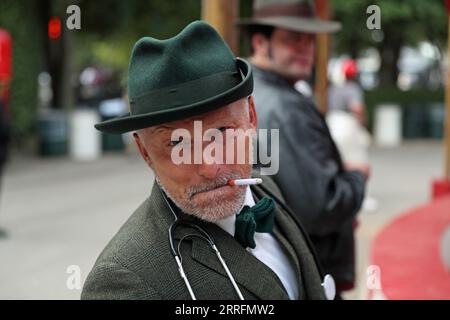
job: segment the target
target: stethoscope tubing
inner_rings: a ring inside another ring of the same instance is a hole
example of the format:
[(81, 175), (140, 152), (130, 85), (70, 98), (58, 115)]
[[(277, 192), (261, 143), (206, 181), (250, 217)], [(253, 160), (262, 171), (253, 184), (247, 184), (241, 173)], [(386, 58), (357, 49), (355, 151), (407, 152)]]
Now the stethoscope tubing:
[[(243, 295), (236, 282), (225, 261), (221, 255), (218, 249), (212, 236), (203, 228), (196, 224), (190, 222), (184, 221), (179, 219), (166, 197), (162, 190), (160, 189), (163, 194), (163, 198), (175, 217), (175, 221), (173, 222), (169, 228), (169, 242), (171, 251), (178, 266), (179, 273), (185, 284), (188, 290), (190, 295), (193, 300), (197, 300), (189, 280), (184, 270), (182, 263), (182, 257), (180, 251), (180, 245), (183, 240), (188, 237), (197, 237), (201, 238), (207, 242), (211, 247), (214, 251), (218, 259), (225, 271), (240, 300), (244, 300)], [(200, 234), (192, 234), (184, 236), (179, 242), (177, 247), (174, 240), (174, 234), (177, 227), (181, 226), (182, 225), (195, 229)]]

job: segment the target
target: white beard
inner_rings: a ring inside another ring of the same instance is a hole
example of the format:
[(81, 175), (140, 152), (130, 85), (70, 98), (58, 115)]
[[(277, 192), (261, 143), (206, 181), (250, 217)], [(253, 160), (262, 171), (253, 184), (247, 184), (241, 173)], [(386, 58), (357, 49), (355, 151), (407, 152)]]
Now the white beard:
[(236, 197), (232, 200), (212, 199), (211, 204), (213, 206), (207, 206), (201, 208), (191, 202), (185, 204), (181, 203), (176, 199), (171, 194), (161, 183), (157, 175), (155, 173), (155, 178), (156, 182), (165, 193), (175, 204), (175, 205), (185, 213), (196, 217), (202, 220), (210, 222), (215, 222), (223, 219), (233, 215), (237, 213), (241, 210), (244, 203), (246, 190), (247, 189), (241, 188), (238, 189)]

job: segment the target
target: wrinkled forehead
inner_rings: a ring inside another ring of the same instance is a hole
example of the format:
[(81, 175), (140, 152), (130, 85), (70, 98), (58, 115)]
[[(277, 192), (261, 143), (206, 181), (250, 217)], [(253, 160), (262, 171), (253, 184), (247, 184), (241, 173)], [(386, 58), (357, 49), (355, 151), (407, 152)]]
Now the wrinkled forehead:
[(159, 125), (147, 128), (142, 130), (143, 132), (147, 132), (153, 135), (157, 133), (171, 133), (173, 130), (182, 128), (184, 129), (193, 130), (195, 121), (201, 121), (203, 129), (211, 128), (215, 128), (219, 126), (225, 125), (228, 123), (239, 123), (248, 120), (247, 116), (248, 112), (247, 104), (246, 102), (247, 98), (243, 98), (225, 106), (203, 114)]

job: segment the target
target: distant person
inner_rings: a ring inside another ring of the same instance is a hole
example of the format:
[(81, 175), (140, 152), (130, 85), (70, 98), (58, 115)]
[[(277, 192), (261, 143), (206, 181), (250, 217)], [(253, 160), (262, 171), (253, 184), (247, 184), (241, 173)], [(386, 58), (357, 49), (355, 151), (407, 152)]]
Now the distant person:
[[(8, 150), (10, 138), (10, 134), (8, 118), (7, 113), (7, 101), (8, 103), (7, 94), (7, 85), (0, 81), (0, 189), (1, 191), (3, 173), (4, 167), (6, 163), (8, 155)], [(7, 237), (7, 232), (0, 225), (0, 238), (4, 238)]]
[(328, 99), (329, 105), (327, 120), (331, 134), (338, 147), (344, 162), (351, 162), (365, 164), (369, 164), (368, 153), (368, 149), (370, 142), (370, 137), (368, 132), (365, 127), (366, 123), (366, 116), (363, 91), (357, 81), (358, 70), (355, 60), (346, 60), (342, 65), (342, 73), (345, 79), (344, 83), (330, 86)]
[[(12, 43), (11, 36), (8, 31), (0, 28), (0, 191), (1, 189), (1, 180), (5, 163), (8, 155), (8, 148), (10, 137), (8, 115), (9, 92), (12, 70), (12, 60), (11, 45)], [(7, 236), (7, 232), (0, 227), (0, 238), (3, 238)]]
[(342, 63), (342, 73), (345, 79), (343, 83), (344, 84), (331, 86), (329, 93), (329, 111), (334, 111), (338, 110), (347, 112), (351, 114), (359, 121), (361, 125), (365, 125), (366, 121), (364, 101), (364, 93), (357, 81), (358, 72), (357, 63), (353, 60), (349, 59)]
[(254, 95), (259, 127), (263, 129), (279, 129), (279, 145), (280, 155), (279, 172), (273, 177), (280, 188), (289, 206), (293, 208), (299, 219), (305, 226), (315, 246), (325, 271), (335, 278), (339, 292), (353, 287), (355, 275), (353, 222), (361, 206), (363, 200), (366, 180), (369, 174), (369, 168), (365, 165), (343, 163), (323, 117), (317, 109), (311, 98), (306, 97), (296, 90), (294, 86), (297, 81), (308, 79), (311, 75), (314, 63), (316, 33), (336, 32), (340, 27), (339, 23), (320, 20), (315, 16), (313, 6), (309, 1), (289, 0), (279, 1), (271, 0), (254, 0), (253, 18), (240, 20), (238, 23), (248, 35), (252, 50), (251, 61), (254, 67), (255, 86)]

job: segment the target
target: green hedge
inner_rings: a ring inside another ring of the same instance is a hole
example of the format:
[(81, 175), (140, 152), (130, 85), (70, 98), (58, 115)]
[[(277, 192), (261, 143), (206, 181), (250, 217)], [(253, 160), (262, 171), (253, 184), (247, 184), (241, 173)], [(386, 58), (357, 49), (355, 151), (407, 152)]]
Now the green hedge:
[(41, 37), (40, 30), (36, 13), (39, 1), (29, 0), (15, 1), (17, 0), (1, 0), (0, 21), (0, 28), (6, 29), (11, 35), (13, 43), (13, 74), (10, 97), (11, 125), (14, 142), (30, 135), (35, 124), (37, 105), (37, 78), (40, 68), (40, 41)]
[(431, 109), (436, 109), (436, 104), (444, 104), (444, 89), (437, 90), (415, 89), (407, 91), (402, 91), (395, 87), (393, 88), (379, 88), (369, 91), (365, 91), (365, 102), (367, 110), (369, 129), (372, 131), (374, 120), (375, 109), (377, 105), (388, 103), (398, 104), (402, 108), (403, 114), (403, 119), (404, 135), (406, 138), (425, 137), (433, 136), (439, 138), (441, 129), (436, 127), (436, 123), (435, 119), (436, 110), (431, 111)]

